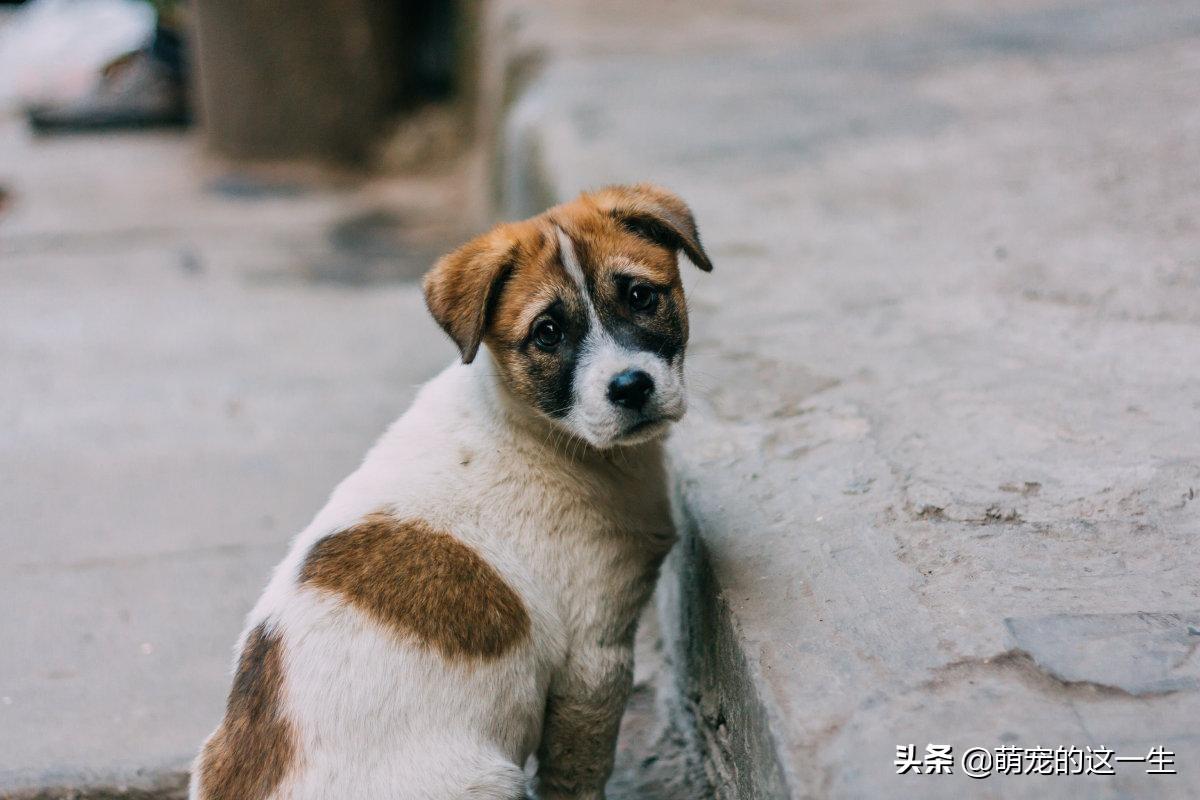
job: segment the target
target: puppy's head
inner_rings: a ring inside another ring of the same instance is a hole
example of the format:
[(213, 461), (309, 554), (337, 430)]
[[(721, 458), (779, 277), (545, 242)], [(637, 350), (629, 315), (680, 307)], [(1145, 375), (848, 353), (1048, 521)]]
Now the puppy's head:
[(704, 272), (712, 269), (689, 208), (679, 197), (656, 186), (613, 186), (580, 197), (526, 221), (501, 225), (442, 258), (425, 278), (425, 297), (431, 313), (460, 348), (464, 362), (471, 363), (481, 343), (488, 347), (510, 391), (544, 417), (599, 448), (638, 443), (659, 436), (684, 413), (686, 405), (683, 364), (689, 324), (677, 257), (680, 250)]

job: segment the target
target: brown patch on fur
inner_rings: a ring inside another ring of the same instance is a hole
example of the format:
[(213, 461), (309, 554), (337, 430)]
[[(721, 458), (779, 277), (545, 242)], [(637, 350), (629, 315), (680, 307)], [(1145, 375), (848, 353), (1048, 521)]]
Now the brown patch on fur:
[(313, 546), (302, 568), (300, 582), (340, 595), (380, 623), (405, 636), (412, 636), (449, 658), (497, 658), (529, 635), (530, 619), (521, 599), (492, 566), (460, 540), (419, 520), (398, 520), (384, 513), (374, 513), (350, 528), (322, 539)]
[(502, 289), (517, 265), (530, 262), (544, 246), (538, 226), (527, 221), (499, 226), (441, 258), (424, 278), (424, 293), (427, 306), (433, 317), (459, 347), (464, 363), (470, 363), (474, 358)]
[(503, 292), (497, 299), (492, 316), (483, 336), (508, 385), (518, 395), (534, 406), (538, 406), (537, 395), (552, 373), (557, 373), (557, 358), (528, 345), (531, 326), (537, 319), (536, 313), (557, 298), (566, 303), (571, 316), (582, 315), (584, 306), (576, 288), (557, 260), (557, 238), (552, 225), (542, 216), (524, 223), (526, 236), (538, 246), (526, 248), (527, 254), (512, 272)]
[(204, 745), (198, 767), (199, 795), (202, 800), (255, 800), (270, 795), (285, 777), (295, 758), (294, 735), (290, 724), (279, 709), (283, 679), (281, 641), (277, 634), (268, 631), (264, 622), (252, 630), (243, 647), (233, 685), (228, 697), (226, 715), (220, 726)]
[(603, 318), (624, 316), (624, 306), (612, 274), (628, 270), (640, 278), (646, 278), (667, 297), (668, 301), (653, 318), (639, 321), (651, 333), (685, 343), (688, 337), (688, 319), (676, 248), (638, 234), (623, 224), (623, 209), (629, 209), (630, 219), (648, 219), (650, 213), (634, 202), (624, 206), (618, 201), (632, 194), (632, 188), (613, 187), (592, 195), (585, 195), (571, 203), (551, 209), (547, 213), (571, 240), (585, 275), (593, 302)]
[(672, 250), (683, 250), (691, 261), (704, 272), (712, 271), (713, 265), (701, 243), (698, 228), (691, 210), (683, 200), (672, 192), (652, 184), (642, 183), (631, 185), (619, 185), (606, 187), (588, 196), (600, 210), (620, 222), (626, 229)]

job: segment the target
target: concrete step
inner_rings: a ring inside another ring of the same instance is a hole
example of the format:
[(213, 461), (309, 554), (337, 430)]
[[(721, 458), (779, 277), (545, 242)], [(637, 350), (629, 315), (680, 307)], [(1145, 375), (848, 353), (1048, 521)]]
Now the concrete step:
[[(716, 794), (720, 798), (1193, 797), (1200, 793), (1200, 662), (1196, 662), (1200, 516), (1200, 372), (1200, 263), (1200, 181), (1195, 69), (1200, 62), (1200, 9), (1193, 3), (1030, 0), (1000, 8), (983, 2), (870, 3), (717, 2), (698, 9), (652, 3), (513, 2), (494, 9), (491, 59), (511, 66), (493, 105), (509, 103), (496, 137), (495, 191), (517, 217), (601, 183), (650, 179), (677, 190), (693, 205), (717, 272), (685, 277), (694, 316), (690, 360), (696, 403), (671, 443), (679, 517), (686, 536), (664, 581), (664, 617)], [(970, 748), (1068, 748), (1143, 759), (1157, 746), (1178, 753), (1177, 775), (1148, 775), (1146, 762), (1120, 761), (1111, 776), (965, 775), (960, 758)], [(896, 774), (909, 744), (922, 770), (939, 769), (936, 745), (953, 747), (952, 774)]]

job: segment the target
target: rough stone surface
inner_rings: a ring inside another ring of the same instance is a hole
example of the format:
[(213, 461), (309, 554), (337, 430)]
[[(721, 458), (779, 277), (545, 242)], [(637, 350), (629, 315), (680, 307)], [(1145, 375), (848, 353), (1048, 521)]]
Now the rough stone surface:
[[(747, 2), (709, 4), (695, 12), (663, 4), (517, 3), (499, 28), (532, 71), (501, 135), (500, 189), (514, 215), (603, 182), (648, 179), (673, 187), (691, 201), (718, 269), (686, 278), (695, 316), (691, 361), (696, 403), (672, 445), (682, 520), (697, 540), (681, 554), (683, 647), (720, 797), (1195, 797), (1200, 789), (1195, 611), (1200, 605), (1200, 169), (1200, 8), (1189, 2), (870, 2), (840, 4)], [(990, 777), (895, 775), (896, 746), (1112, 747), (1122, 756), (1143, 756), (1156, 744), (1178, 751), (1177, 775), (1147, 776), (1143, 764), (1120, 762), (1115, 777)]]
[(1142, 696), (1196, 690), (1200, 685), (1200, 662), (1192, 656), (1200, 641), (1200, 615), (1138, 613), (1134, 614), (1069, 614), (1007, 619), (1006, 623), (1016, 647), (1053, 678), (1064, 683), (1108, 686), (1135, 696)]

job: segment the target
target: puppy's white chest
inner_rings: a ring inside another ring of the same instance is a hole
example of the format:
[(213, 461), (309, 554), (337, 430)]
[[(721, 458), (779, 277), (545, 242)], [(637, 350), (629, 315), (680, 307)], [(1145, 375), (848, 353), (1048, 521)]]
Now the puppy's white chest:
[(472, 452), (468, 465), (454, 464), (463, 472), (460, 488), (470, 487), (468, 501), (453, 503), (459, 517), (454, 527), (467, 542), (487, 554), (526, 596), (531, 607), (546, 610), (567, 641), (583, 636), (610, 640), (624, 632), (651, 591), (658, 567), (674, 538), (659, 451), (646, 449), (639, 460), (614, 465), (605, 461), (573, 460), (543, 449), (540, 442), (523, 442), (515, 436), (513, 442), (483, 447), (462, 443), (451, 449)]

